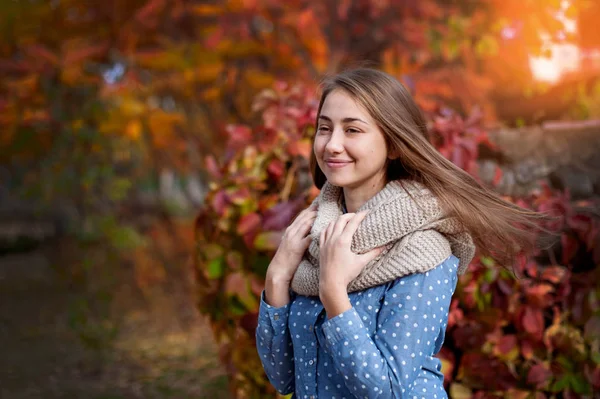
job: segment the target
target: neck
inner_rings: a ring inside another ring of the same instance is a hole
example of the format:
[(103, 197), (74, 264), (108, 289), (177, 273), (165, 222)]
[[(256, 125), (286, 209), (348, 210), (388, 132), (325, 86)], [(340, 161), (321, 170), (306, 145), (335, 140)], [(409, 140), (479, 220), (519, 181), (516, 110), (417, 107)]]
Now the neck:
[(357, 187), (344, 187), (343, 190), (344, 199), (346, 206), (347, 212), (352, 213), (357, 212), (359, 208), (376, 194), (384, 187), (386, 183), (384, 178), (379, 179), (364, 183)]

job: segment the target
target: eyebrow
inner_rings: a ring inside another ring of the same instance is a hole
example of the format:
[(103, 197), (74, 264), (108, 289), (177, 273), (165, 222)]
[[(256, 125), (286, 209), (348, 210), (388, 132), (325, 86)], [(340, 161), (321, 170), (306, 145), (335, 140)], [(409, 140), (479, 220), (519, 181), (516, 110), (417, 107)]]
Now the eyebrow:
[[(361, 119), (357, 118), (345, 117), (347, 118), (343, 118), (342, 121), (344, 123), (349, 123), (357, 121), (365, 124), (368, 125), (368, 123)], [(327, 121), (332, 122), (331, 118), (328, 117), (324, 115), (320, 115), (318, 119), (323, 119)]]

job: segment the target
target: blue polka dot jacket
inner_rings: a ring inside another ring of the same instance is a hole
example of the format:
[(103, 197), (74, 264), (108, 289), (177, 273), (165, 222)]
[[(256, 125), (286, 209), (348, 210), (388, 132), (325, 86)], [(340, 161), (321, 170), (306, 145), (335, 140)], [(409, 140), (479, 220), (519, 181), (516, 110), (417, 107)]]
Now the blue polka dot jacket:
[(304, 399), (397, 398), (448, 398), (443, 386), (440, 360), (436, 356), (444, 341), (450, 302), (456, 286), (458, 258), (451, 256), (442, 263), (428, 272), (404, 276), (385, 284), (349, 294), (352, 308), (328, 320), (319, 297), (309, 297), (291, 293), (291, 302), (284, 306), (276, 308), (267, 304), (262, 293), (256, 337), (257, 350), (269, 381), (280, 394), (294, 393), (292, 398)]

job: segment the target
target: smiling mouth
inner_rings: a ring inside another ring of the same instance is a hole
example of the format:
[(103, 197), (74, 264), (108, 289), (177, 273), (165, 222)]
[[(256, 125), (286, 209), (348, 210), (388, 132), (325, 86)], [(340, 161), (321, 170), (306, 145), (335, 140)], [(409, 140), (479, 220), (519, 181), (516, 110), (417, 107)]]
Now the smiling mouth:
[(350, 164), (352, 162), (339, 162), (325, 161), (326, 165), (330, 168), (337, 169), (337, 168), (341, 168)]

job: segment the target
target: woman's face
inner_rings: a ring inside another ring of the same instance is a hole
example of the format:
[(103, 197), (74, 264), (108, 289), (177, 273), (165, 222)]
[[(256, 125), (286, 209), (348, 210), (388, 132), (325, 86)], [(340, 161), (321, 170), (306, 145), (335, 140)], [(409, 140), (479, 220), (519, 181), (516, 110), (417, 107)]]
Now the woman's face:
[(314, 145), (315, 156), (319, 166), (329, 182), (335, 186), (355, 189), (360, 187), (369, 188), (381, 188), (385, 182), (385, 165), (388, 155), (384, 135), (366, 110), (354, 101), (352, 97), (342, 90), (335, 90), (328, 94), (324, 102), (319, 116)]

